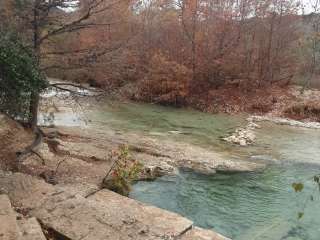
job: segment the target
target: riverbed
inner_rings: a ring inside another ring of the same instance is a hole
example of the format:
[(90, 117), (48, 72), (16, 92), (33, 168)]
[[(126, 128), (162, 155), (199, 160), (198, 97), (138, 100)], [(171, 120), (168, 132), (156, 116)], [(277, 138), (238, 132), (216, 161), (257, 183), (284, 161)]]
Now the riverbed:
[[(246, 124), (246, 115), (231, 116), (222, 114), (212, 115), (191, 110), (179, 109), (144, 104), (109, 102), (99, 102), (99, 106), (91, 108), (85, 115), (75, 114), (67, 117), (69, 125), (79, 125), (83, 127), (105, 129), (113, 129), (121, 134), (132, 133), (157, 139), (169, 139), (174, 141), (197, 145), (221, 153), (224, 157), (247, 160), (269, 162), (268, 167), (263, 171), (247, 173), (219, 174), (208, 176), (181, 169), (178, 175), (161, 177), (154, 181), (142, 182), (135, 184), (130, 197), (176, 212), (193, 220), (196, 225), (216, 231), (236, 240), (255, 240), (266, 239), (270, 240), (291, 239), (319, 240), (320, 236), (320, 202), (318, 190), (312, 180), (312, 176), (320, 172), (320, 130), (315, 130), (276, 125), (271, 123), (259, 123), (262, 129), (256, 129), (257, 140), (254, 145), (247, 147), (242, 147), (222, 142), (220, 138), (232, 133), (236, 128)], [(302, 193), (295, 193), (291, 186), (295, 182), (303, 182), (305, 187)], [(56, 119), (64, 123), (63, 113), (56, 114)], [(303, 218), (298, 219), (298, 212), (304, 212)], [(313, 202), (309, 196), (314, 195)]]

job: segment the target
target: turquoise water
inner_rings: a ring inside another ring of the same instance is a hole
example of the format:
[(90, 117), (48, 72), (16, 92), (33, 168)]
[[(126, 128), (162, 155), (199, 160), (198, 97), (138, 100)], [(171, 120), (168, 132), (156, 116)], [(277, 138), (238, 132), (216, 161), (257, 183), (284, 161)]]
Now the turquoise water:
[[(270, 124), (263, 124), (262, 129), (257, 130), (258, 140), (256, 145), (240, 151), (238, 147), (234, 147), (233, 154), (241, 158), (266, 159), (270, 161), (270, 165), (265, 171), (257, 173), (244, 173), (228, 175), (222, 174), (217, 174), (213, 176), (206, 176), (183, 171), (177, 176), (167, 176), (152, 182), (139, 182), (134, 188), (131, 197), (178, 213), (191, 219), (199, 226), (217, 231), (236, 240), (282, 240), (286, 239), (295, 240), (320, 240), (320, 202), (318, 189), (312, 181), (312, 176), (320, 172), (320, 131), (314, 130), (298, 129)], [(295, 193), (290, 185), (295, 182), (304, 182), (305, 188), (302, 193)], [(298, 221), (298, 215), (302, 210), (305, 216)], [(310, 201), (310, 195), (314, 195), (314, 201)]]
[[(265, 171), (257, 173), (225, 174), (217, 174), (213, 176), (201, 175), (182, 170), (178, 176), (166, 176), (151, 182), (140, 182), (135, 185), (131, 194), (132, 198), (176, 212), (194, 221), (197, 226), (215, 230), (235, 240), (301, 240), (320, 240), (320, 202), (318, 190), (311, 179), (314, 174), (320, 173), (320, 130), (300, 129), (265, 123), (257, 132), (258, 140), (255, 146), (244, 148), (228, 145), (220, 141), (220, 137), (232, 131), (245, 123), (245, 116), (210, 115), (195, 111), (169, 108), (150, 105), (130, 104), (114, 106), (106, 105), (100, 118), (109, 120), (106, 124), (120, 131), (133, 131), (158, 138), (169, 138), (198, 145), (220, 152), (227, 152), (229, 156), (236, 158), (262, 160), (270, 161), (270, 165)], [(305, 188), (302, 193), (295, 193), (290, 185), (295, 182), (304, 182)], [(305, 216), (298, 221), (298, 215), (302, 210)], [(310, 194), (314, 195), (314, 201), (310, 200)]]
[(292, 239), (318, 240), (320, 236), (319, 222), (320, 218), (319, 198), (317, 193), (313, 202), (308, 201), (304, 217), (300, 220), (296, 219), (298, 212), (302, 211), (305, 201), (309, 198), (309, 194), (314, 191), (314, 185), (310, 182), (305, 182), (307, 190), (302, 194), (295, 194), (290, 187), (295, 180), (320, 172), (315, 167), (297, 164), (293, 166), (272, 166), (262, 173), (251, 173), (227, 175), (219, 174), (210, 177), (189, 172), (182, 172), (177, 176), (163, 177), (153, 182), (141, 182), (135, 185), (131, 197), (150, 204), (179, 213), (193, 220), (195, 224), (204, 228), (213, 229), (231, 238), (240, 240), (267, 239), (273, 240)]
[[(219, 152), (224, 153), (226, 157), (267, 161), (271, 164), (263, 172), (231, 174), (217, 174), (213, 176), (201, 175), (186, 171), (182, 171), (176, 176), (166, 176), (151, 182), (140, 182), (134, 185), (131, 197), (178, 213), (194, 221), (196, 225), (217, 231), (235, 240), (320, 240), (320, 201), (319, 192), (311, 179), (314, 174), (320, 173), (320, 130), (302, 129), (276, 125), (268, 123), (261, 124), (262, 128), (257, 130), (257, 143), (253, 146), (245, 148), (230, 145), (223, 142), (219, 139), (232, 131), (237, 127), (244, 125), (246, 116), (212, 115), (190, 110), (177, 109), (144, 104), (124, 103), (102, 103), (92, 108), (87, 117), (91, 125), (104, 129), (112, 129), (123, 134), (131, 132), (159, 139), (172, 139), (176, 141), (186, 142)], [(295, 182), (304, 182), (305, 188), (302, 193), (295, 193), (290, 185)], [(300, 211), (304, 212), (303, 218), (299, 220), (297, 216)], [(310, 194), (314, 195), (314, 201), (310, 200)]]

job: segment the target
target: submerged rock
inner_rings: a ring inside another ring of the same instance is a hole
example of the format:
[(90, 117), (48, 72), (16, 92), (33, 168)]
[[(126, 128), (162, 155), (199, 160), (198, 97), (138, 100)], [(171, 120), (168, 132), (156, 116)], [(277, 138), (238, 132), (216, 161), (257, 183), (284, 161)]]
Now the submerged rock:
[(146, 163), (146, 166), (145, 164), (143, 170), (141, 173), (139, 177), (139, 180), (154, 180), (159, 177), (161, 177), (167, 175), (174, 175), (178, 173), (178, 169), (171, 164), (169, 164), (165, 161), (160, 161), (157, 163)]

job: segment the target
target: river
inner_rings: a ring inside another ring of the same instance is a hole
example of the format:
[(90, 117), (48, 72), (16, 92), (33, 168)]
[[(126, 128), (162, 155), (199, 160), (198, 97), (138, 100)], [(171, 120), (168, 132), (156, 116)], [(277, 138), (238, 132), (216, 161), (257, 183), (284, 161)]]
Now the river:
[[(311, 179), (313, 175), (320, 173), (320, 130), (314, 130), (277, 125), (269, 123), (261, 123), (261, 129), (256, 129), (257, 141), (253, 146), (245, 147), (233, 146), (223, 142), (219, 139), (233, 131), (238, 127), (246, 124), (245, 115), (231, 116), (222, 114), (212, 115), (190, 110), (180, 109), (144, 104), (108, 102), (102, 102), (99, 107), (92, 108), (87, 115), (88, 125), (92, 127), (109, 128), (123, 133), (132, 132), (160, 139), (168, 139), (198, 145), (224, 154), (225, 157), (266, 161), (270, 164), (264, 171), (252, 173), (217, 174), (210, 176), (197, 174), (186, 170), (181, 170), (177, 176), (166, 176), (153, 181), (139, 182), (134, 185), (130, 197), (183, 215), (194, 221), (196, 225), (205, 228), (212, 229), (235, 240), (320, 240), (320, 202), (319, 191)], [(56, 116), (57, 124), (62, 119), (66, 118), (70, 126), (82, 122), (76, 114), (74, 119), (61, 113)], [(304, 182), (304, 190), (300, 193), (295, 193), (291, 185), (295, 182)], [(304, 216), (298, 220), (298, 212), (304, 212)], [(312, 202), (310, 195), (314, 196)]]

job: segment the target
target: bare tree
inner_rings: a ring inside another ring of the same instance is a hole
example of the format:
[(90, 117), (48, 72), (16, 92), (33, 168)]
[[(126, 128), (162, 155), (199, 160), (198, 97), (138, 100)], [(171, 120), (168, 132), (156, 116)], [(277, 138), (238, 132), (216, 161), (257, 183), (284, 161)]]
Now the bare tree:
[[(43, 58), (47, 55), (41, 53), (46, 45), (47, 45), (54, 41), (55, 38), (60, 35), (67, 34), (89, 28), (105, 28), (110, 26), (111, 22), (101, 22), (97, 23), (92, 21), (97, 15), (108, 12), (122, 0), (83, 0), (79, 1), (69, 0), (28, 0), (15, 6), (15, 10), (21, 23), (20, 28), (23, 32), (25, 38), (29, 40), (30, 44), (34, 50), (39, 65), (41, 66)], [(38, 116), (39, 94), (35, 94), (31, 96), (30, 109), (30, 117), (29, 122), (32, 129), (36, 128)], [(98, 57), (105, 54), (107, 50), (105, 49), (98, 51), (96, 47), (94, 52), (84, 49), (82, 53), (87, 53), (85, 58), (86, 60)], [(61, 55), (79, 52), (78, 50), (67, 52), (64, 51), (52, 53), (51, 54)], [(87, 64), (85, 60), (77, 65)], [(45, 69), (49, 68), (54, 66), (46, 66)]]
[(307, 48), (308, 49), (304, 48), (303, 49), (305, 55), (306, 53), (307, 57), (305, 64), (306, 65), (304, 70), (306, 71), (305, 74), (306, 74), (305, 79), (302, 90), (302, 93), (306, 88), (310, 87), (310, 85), (311, 81), (319, 69), (318, 67), (320, 59), (320, 36), (319, 38), (320, 32), (320, 0), (309, 0), (309, 5), (311, 8), (311, 13), (308, 17), (310, 21), (310, 25), (311, 27), (310, 32), (306, 34), (308, 36), (305, 42), (306, 46), (307, 44)]

